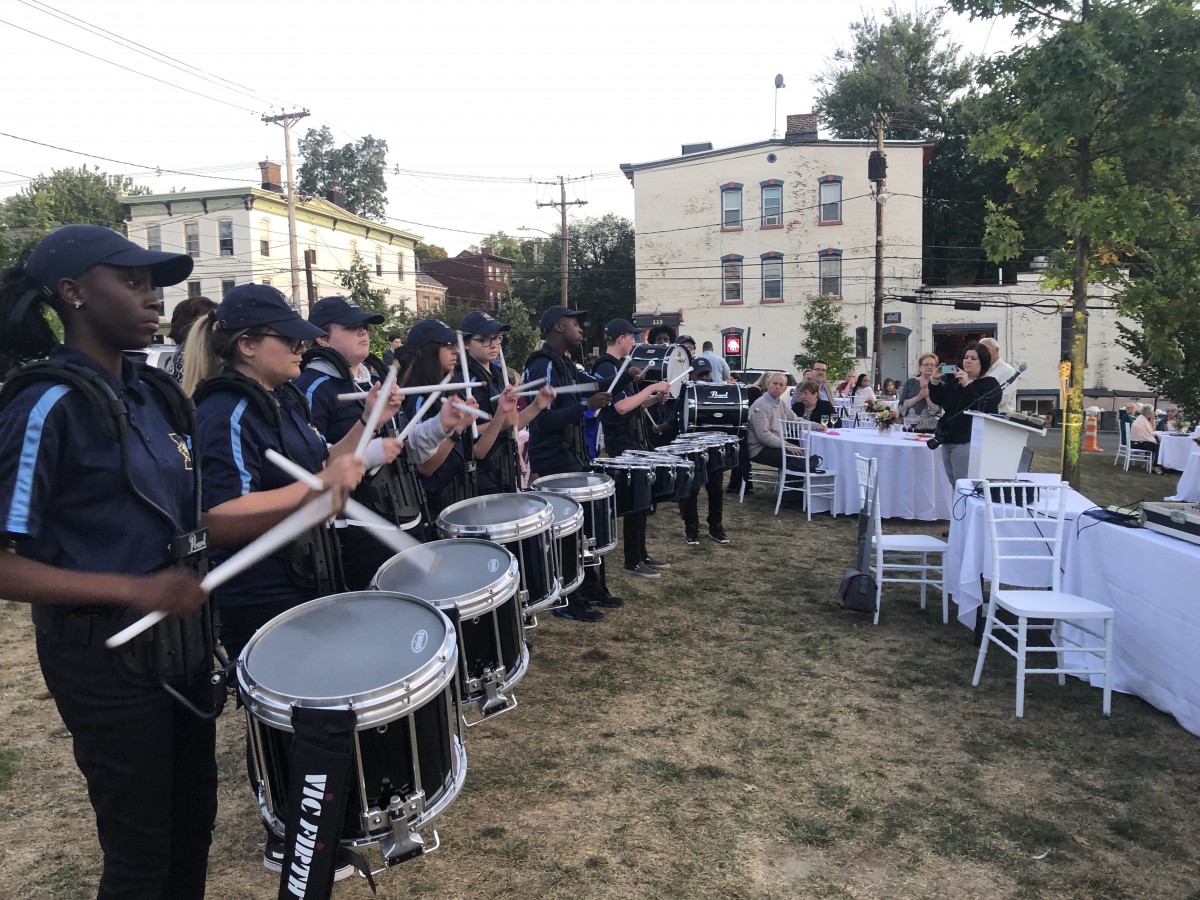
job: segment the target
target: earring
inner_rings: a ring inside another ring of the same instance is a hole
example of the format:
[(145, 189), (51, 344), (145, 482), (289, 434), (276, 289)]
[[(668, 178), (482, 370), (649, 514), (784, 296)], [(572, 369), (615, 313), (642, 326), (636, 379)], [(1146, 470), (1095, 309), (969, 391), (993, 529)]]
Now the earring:
[(81, 309), (84, 305), (82, 301), (76, 300), (73, 304), (75, 309)]

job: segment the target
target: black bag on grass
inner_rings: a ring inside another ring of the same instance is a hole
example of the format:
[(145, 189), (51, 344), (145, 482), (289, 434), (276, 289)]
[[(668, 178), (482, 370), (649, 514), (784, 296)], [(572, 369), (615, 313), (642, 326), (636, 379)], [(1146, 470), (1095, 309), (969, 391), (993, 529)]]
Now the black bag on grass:
[(858, 547), (857, 568), (848, 570), (843, 576), (838, 589), (838, 598), (842, 608), (851, 611), (874, 614), (876, 609), (877, 585), (869, 570), (870, 537), (873, 526), (873, 506), (875, 499), (875, 490), (869, 490), (866, 500), (859, 514), (858, 527)]

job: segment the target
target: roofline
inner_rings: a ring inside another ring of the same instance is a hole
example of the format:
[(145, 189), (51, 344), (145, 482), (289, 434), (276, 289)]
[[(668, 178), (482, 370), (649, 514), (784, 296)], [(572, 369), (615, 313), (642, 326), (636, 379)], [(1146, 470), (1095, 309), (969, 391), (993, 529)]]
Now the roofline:
[[(767, 140), (639, 163), (622, 163), (619, 167), (627, 176), (637, 171), (701, 159), (716, 158), (727, 154), (771, 148), (787, 148), (803, 146), (827, 146), (868, 147), (873, 148), (877, 145), (875, 140), (861, 139), (824, 139), (797, 141), (790, 141), (786, 139), (767, 139)], [(930, 140), (893, 140), (885, 141), (884, 147), (905, 148), (933, 148), (937, 142)]]

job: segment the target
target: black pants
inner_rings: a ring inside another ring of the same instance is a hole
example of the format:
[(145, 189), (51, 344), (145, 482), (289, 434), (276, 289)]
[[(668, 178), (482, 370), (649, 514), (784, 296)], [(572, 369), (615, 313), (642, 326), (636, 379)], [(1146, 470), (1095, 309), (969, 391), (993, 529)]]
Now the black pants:
[(646, 511), (628, 514), (622, 518), (623, 525), (624, 561), (626, 568), (636, 567), (649, 555), (646, 544), (646, 536), (648, 513)]
[[(708, 496), (708, 506), (707, 521), (710, 526), (723, 526), (723, 470), (718, 470), (710, 474), (705, 484), (705, 489)], [(679, 501), (679, 508), (681, 517), (688, 528), (699, 528), (698, 506), (699, 491)]]
[(1152, 453), (1152, 465), (1158, 465), (1158, 459), (1159, 443), (1147, 441), (1134, 441), (1130, 443), (1131, 449), (1138, 450), (1147, 451)]
[(747, 435), (743, 434), (740, 439), (737, 465), (731, 469), (729, 485), (730, 490), (738, 490), (743, 482), (749, 482), (749, 476), (751, 464)]
[[(199, 718), (178, 704), (161, 687), (132, 684), (117, 670), (113, 651), (59, 641), (38, 633), (37, 648), (43, 676), (72, 739), (75, 759), (87, 782), (104, 859), (97, 900), (198, 900), (204, 896), (208, 854), (217, 807), (215, 745), (215, 722)], [(182, 692), (204, 710), (211, 706), (212, 690), (206, 677), (198, 677)]]

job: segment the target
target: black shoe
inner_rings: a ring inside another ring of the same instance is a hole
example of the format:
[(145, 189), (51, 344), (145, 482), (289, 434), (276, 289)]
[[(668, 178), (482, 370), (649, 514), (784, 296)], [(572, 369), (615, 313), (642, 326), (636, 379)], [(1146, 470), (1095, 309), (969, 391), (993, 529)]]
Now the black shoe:
[(653, 569), (661, 570), (670, 568), (672, 564), (658, 560), (657, 560), (647, 555), (642, 561), (643, 565), (648, 566)]
[(590, 598), (586, 601), (589, 606), (597, 606), (606, 609), (617, 609), (623, 607), (624, 601), (620, 598), (612, 595), (608, 595), (601, 598)]
[(685, 542), (690, 546), (696, 546), (700, 544), (698, 533), (698, 528), (692, 527), (687, 527), (685, 530)]
[(728, 545), (730, 541), (722, 525), (712, 525), (709, 529), (709, 534), (711, 538), (719, 544)]
[(738, 494), (740, 490), (740, 485), (734, 485), (732, 484), (727, 487), (726, 492), (727, 494), (734, 495)]
[(635, 566), (624, 566), (622, 571), (626, 574), (650, 578), (661, 578), (660, 572), (642, 563), (640, 563)]
[(603, 619), (603, 613), (595, 610), (588, 609), (586, 605), (581, 603), (578, 605), (570, 604), (566, 607), (556, 608), (551, 611), (553, 615), (560, 618), (584, 622), (597, 622)]
[(264, 867), (269, 871), (275, 873), (281, 873), (286, 851), (284, 840), (272, 834), (267, 839), (263, 857)]

